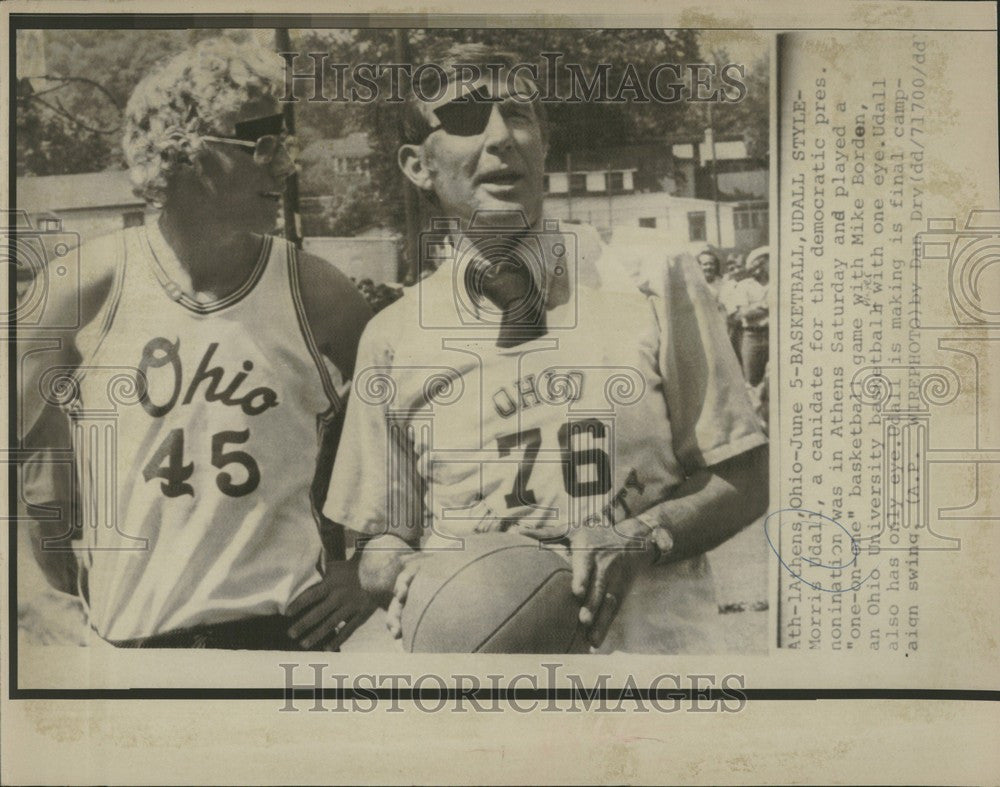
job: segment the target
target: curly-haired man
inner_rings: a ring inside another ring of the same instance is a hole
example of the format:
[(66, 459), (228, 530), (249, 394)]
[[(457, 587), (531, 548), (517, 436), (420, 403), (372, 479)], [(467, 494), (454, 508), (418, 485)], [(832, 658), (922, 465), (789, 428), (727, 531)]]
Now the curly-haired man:
[[(61, 350), (26, 357), (24, 423), (28, 429), (44, 411), (52, 370), (72, 370), (71, 396), (62, 402), (77, 422), (76, 459), (82, 494), (82, 543), (77, 547), (78, 583), (94, 633), (111, 644), (132, 647), (204, 647), (290, 649), (338, 646), (371, 612), (373, 605), (359, 587), (355, 563), (336, 558), (339, 527), (318, 515), (327, 488), (313, 479), (328, 477), (360, 334), (371, 312), (349, 280), (328, 264), (266, 234), (275, 227), (283, 181), (295, 168), (277, 97), (281, 82), (281, 59), (258, 48), (216, 39), (202, 42), (154, 70), (135, 89), (126, 109), (124, 148), (136, 191), (163, 209), (155, 221), (106, 236), (82, 249), (80, 286), (49, 292), (54, 317), (79, 304), (82, 328), (59, 332)], [(91, 440), (86, 416), (108, 406), (109, 374), (125, 368), (133, 399), (118, 404), (114, 450)], [(67, 554), (40, 552), (43, 562)]]

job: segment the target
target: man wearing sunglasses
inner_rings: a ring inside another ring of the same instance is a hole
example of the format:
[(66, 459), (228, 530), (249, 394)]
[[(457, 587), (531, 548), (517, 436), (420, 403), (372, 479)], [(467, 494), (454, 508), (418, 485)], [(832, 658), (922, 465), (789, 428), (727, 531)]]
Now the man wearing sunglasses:
[[(75, 449), (81, 489), (82, 539), (77, 545), (78, 583), (94, 634), (121, 647), (191, 647), (267, 649), (335, 649), (375, 608), (358, 583), (356, 562), (344, 560), (343, 531), (320, 514), (360, 334), (371, 313), (349, 280), (330, 265), (272, 236), (285, 179), (294, 170), (293, 147), (284, 130), (277, 95), (281, 84), (280, 58), (262, 50), (218, 39), (201, 43), (153, 71), (136, 88), (126, 108), (124, 149), (138, 193), (163, 209), (148, 225), (112, 234), (83, 248), (81, 287), (50, 291), (53, 318), (80, 304), (80, 328), (60, 331), (61, 351), (30, 356), (25, 365), (24, 422), (30, 427), (45, 405), (46, 375), (56, 368), (73, 375), (72, 395), (62, 401), (76, 423)], [(114, 441), (93, 439), (92, 416), (103, 408), (115, 412)], [(129, 383), (117, 399), (108, 374)]]
[[(448, 220), (449, 237), (426, 246), (445, 262), (413, 292), (374, 317), (361, 340), (355, 389), (325, 508), (327, 515), (373, 538), (362, 548), (361, 583), (388, 605), (388, 628), (397, 638), (408, 589), (433, 547), (454, 548), (459, 540), (488, 530), (520, 533), (568, 549), (581, 616), (593, 647), (665, 653), (708, 646), (685, 635), (701, 621), (685, 619), (684, 606), (712, 616), (701, 555), (760, 516), (767, 501), (766, 440), (758, 425), (711, 295), (695, 266), (670, 265), (664, 248), (664, 284), (650, 297), (611, 281), (600, 291), (580, 285), (589, 263), (572, 253), (571, 225), (554, 236), (543, 218), (543, 175), (549, 135), (536, 86), (515, 68), (515, 57), (470, 44), (435, 60), (450, 77), (440, 98), (419, 84), (406, 109), (406, 143), (399, 148), (399, 166), (437, 216)], [(469, 82), (467, 65), (477, 66), (490, 78)], [(528, 247), (542, 249), (540, 257), (514, 252)], [(368, 385), (388, 376), (391, 386)]]

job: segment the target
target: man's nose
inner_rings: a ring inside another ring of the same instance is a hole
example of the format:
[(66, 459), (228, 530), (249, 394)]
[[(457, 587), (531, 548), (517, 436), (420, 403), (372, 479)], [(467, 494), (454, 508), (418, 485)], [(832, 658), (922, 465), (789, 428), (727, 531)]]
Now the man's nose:
[(506, 119), (501, 111), (499, 103), (492, 106), (488, 122), (484, 132), (486, 151), (493, 153), (512, 147), (513, 138)]

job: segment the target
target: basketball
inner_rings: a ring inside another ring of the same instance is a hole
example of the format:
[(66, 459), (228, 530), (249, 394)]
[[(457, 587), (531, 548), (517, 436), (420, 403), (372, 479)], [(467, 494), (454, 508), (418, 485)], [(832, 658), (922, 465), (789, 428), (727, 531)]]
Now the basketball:
[(403, 645), (410, 652), (497, 653), (556, 653), (587, 652), (586, 639), (578, 621), (580, 604), (571, 592), (571, 571), (569, 563), (557, 553), (541, 547), (537, 541), (513, 534), (482, 534), (466, 537), (462, 548), (435, 553), (425, 558), (409, 589), (401, 620)]

